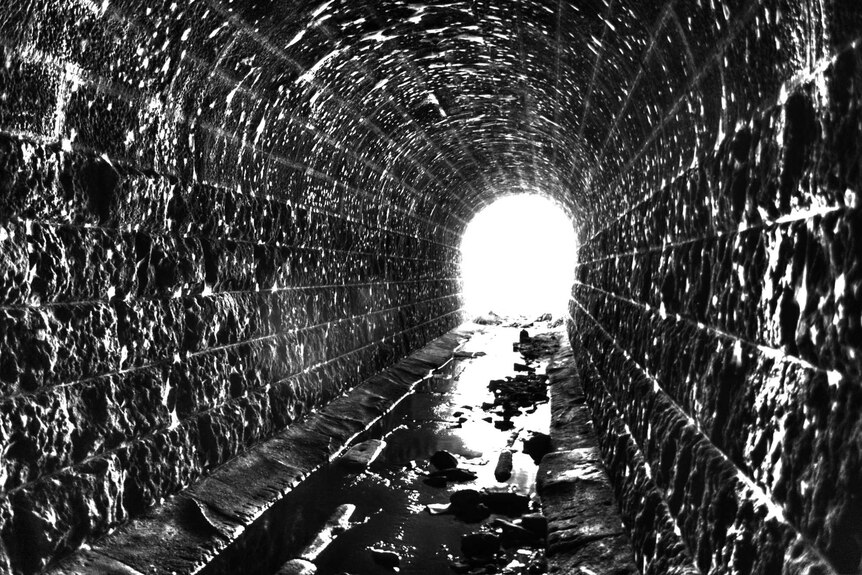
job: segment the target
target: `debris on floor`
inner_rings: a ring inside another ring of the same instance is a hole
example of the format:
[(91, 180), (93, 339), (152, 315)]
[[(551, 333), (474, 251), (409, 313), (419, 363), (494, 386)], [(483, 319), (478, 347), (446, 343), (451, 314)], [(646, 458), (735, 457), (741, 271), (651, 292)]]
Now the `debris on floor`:
[(503, 323), (504, 319), (500, 316), (492, 311), (487, 312), (489, 313), (478, 316), (473, 320), (475, 324), (484, 325), (499, 325)]
[(384, 441), (376, 439), (372, 439), (354, 445), (343, 454), (340, 459), (343, 464), (354, 469), (363, 469), (368, 467), (379, 455), (386, 445)]
[(312, 541), (303, 551), (300, 555), (300, 559), (309, 562), (314, 562), (317, 558), (333, 541), (337, 536), (350, 528), (350, 520), (356, 509), (356, 506), (351, 504), (343, 504), (338, 507), (323, 527)]
[(401, 559), (400, 555), (392, 551), (373, 548), (370, 548), (369, 550), (375, 562), (380, 565), (394, 570), (400, 566)]
[[(287, 524), (279, 532), (289, 534), (284, 538), (318, 550), (305, 555), (295, 551), (291, 556), (312, 562), (318, 573), (384, 575), (397, 571), (418, 575), (499, 573), (518, 574), (546, 573), (545, 551), (547, 530), (536, 489), (537, 462), (549, 449), (550, 410), (546, 370), (551, 358), (542, 353), (553, 348), (553, 337), (563, 338), (563, 331), (546, 333), (545, 324), (536, 324), (536, 334), (525, 343), (519, 327), (491, 326), (476, 328), (472, 338), (453, 354), (452, 362), (428, 375), (392, 411), (381, 418), (374, 428), (360, 434), (343, 456), (317, 471), (293, 491), (280, 514)], [(348, 526), (331, 519), (320, 535), (304, 534), (309, 525), (320, 525), (345, 505), (353, 507)], [(283, 566), (304, 574), (308, 565), (295, 562)], [(261, 570), (249, 575), (270, 575), (274, 572)], [(350, 529), (339, 532), (338, 524)]]

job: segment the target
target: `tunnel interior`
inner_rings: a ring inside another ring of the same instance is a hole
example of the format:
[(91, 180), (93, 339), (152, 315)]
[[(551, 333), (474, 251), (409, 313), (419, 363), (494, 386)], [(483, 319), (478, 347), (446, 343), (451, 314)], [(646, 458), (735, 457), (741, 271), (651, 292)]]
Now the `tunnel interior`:
[(648, 573), (856, 573), (862, 566), (862, 393), (860, 387), (862, 46), (862, 10), (857, 0), (470, 0), (434, 1), (26, 0), (0, 4), (0, 571), (33, 573), (131, 520), (463, 321), (458, 241), (471, 218), (501, 194), (541, 190), (572, 214), (579, 241), (567, 323), (577, 367), (639, 565)]

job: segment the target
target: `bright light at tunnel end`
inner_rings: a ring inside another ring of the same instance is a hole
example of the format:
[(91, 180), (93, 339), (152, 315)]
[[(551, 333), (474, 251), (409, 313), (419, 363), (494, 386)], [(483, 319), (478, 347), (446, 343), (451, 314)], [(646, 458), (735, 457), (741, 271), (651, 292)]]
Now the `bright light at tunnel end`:
[(562, 208), (551, 200), (537, 194), (518, 194), (501, 198), (478, 213), (466, 228), (461, 245), (461, 270), (465, 310), (469, 318), (490, 312), (509, 317), (524, 316), (529, 317), (550, 312), (556, 318), (566, 313), (576, 259), (576, 234), (572, 220)]

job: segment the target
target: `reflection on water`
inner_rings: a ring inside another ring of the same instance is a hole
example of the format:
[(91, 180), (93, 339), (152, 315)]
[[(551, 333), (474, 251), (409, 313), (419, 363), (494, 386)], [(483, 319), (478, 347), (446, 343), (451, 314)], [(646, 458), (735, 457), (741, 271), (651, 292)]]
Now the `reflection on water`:
[[(447, 503), (452, 492), (468, 487), (472, 488), (509, 486), (534, 496), (536, 466), (528, 456), (520, 452), (520, 441), (515, 442), (513, 477), (503, 485), (494, 479), (494, 469), (499, 452), (522, 430), (548, 433), (549, 405), (540, 405), (534, 413), (513, 417), (514, 431), (497, 430), (481, 406), (494, 401), (487, 382), (513, 374), (513, 363), (524, 359), (512, 350), (512, 342), (518, 339), (518, 329), (496, 327), (485, 333), (476, 333), (468, 344), (470, 350), (487, 352), (484, 357), (454, 360), (423, 381), (380, 422), (358, 439), (384, 438), (388, 444), (379, 458), (364, 472), (357, 474), (336, 461), (316, 472), (257, 521), (207, 569), (206, 573), (273, 573), (285, 561), (297, 555), (340, 504), (356, 504), (353, 527), (338, 537), (316, 560), (320, 573), (384, 574), (393, 572), (374, 563), (367, 549), (373, 547), (395, 551), (402, 555), (401, 573), (430, 574), (448, 573), (450, 555), (459, 556), (461, 535), (478, 530), (478, 524), (466, 524), (449, 515), (431, 516), (423, 507), (430, 503)], [(459, 456), (459, 466), (477, 473), (476, 481), (434, 488), (421, 481), (431, 468), (426, 459), (440, 449)]]

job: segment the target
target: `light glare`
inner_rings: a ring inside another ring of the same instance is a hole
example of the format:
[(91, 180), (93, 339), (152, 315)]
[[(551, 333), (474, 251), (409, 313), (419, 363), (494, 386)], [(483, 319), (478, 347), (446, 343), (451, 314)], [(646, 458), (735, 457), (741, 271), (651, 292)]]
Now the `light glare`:
[(576, 249), (576, 238), (572, 221), (560, 207), (550, 200), (538, 195), (521, 194), (501, 198), (478, 213), (467, 227), (461, 243), (463, 291), (467, 313), (473, 315), (493, 312), (505, 316), (531, 316), (549, 312), (556, 317), (565, 313), (572, 283)]

